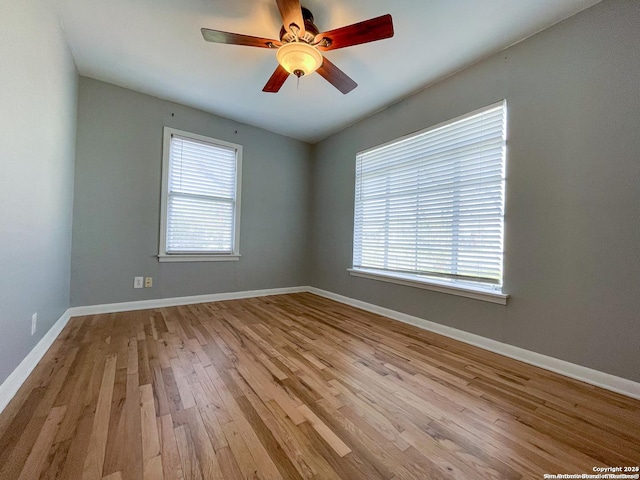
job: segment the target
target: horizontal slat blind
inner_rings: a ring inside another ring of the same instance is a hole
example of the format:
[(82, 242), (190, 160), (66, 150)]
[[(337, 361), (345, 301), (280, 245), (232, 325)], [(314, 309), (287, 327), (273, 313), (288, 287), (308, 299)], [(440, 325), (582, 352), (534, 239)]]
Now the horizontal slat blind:
[(236, 199), (236, 179), (237, 171), (236, 150), (230, 147), (204, 142), (172, 133), (170, 143), (166, 237), (166, 250), (168, 254), (185, 253), (202, 253), (229, 254), (233, 252), (235, 227), (234, 223)]
[(430, 276), (500, 285), (502, 281), (504, 185), (506, 134), (506, 104), (501, 102), (451, 122), (383, 146), (359, 153), (356, 160), (355, 212), (353, 266), (357, 269), (384, 271), (415, 277)]

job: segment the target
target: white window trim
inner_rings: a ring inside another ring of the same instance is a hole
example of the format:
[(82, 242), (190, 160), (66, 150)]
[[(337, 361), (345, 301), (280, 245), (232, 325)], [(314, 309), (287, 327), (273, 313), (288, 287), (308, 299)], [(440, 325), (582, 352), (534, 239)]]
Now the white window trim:
[(381, 281), (418, 288), (449, 294), (502, 305), (506, 305), (509, 295), (496, 290), (489, 289), (480, 285), (476, 286), (467, 284), (464, 286), (458, 284), (448, 283), (436, 279), (428, 278), (423, 278), (417, 279), (413, 277), (362, 269), (351, 268), (346, 270), (352, 276)]
[[(505, 306), (510, 295), (504, 292), (502, 283), (493, 287), (489, 284), (460, 281), (450, 282), (440, 278), (381, 271), (358, 267), (353, 267), (346, 269), (351, 276), (375, 280), (418, 288), (499, 304)], [(414, 132), (367, 149), (371, 150), (385, 147), (418, 135), (447, 125), (477, 114), (485, 110), (501, 104), (506, 105), (506, 100), (504, 99), (487, 106), (445, 121), (418, 131)], [(503, 181), (503, 196), (506, 196), (506, 186)], [(508, 115), (506, 109), (504, 115)]]
[[(161, 202), (160, 235), (158, 262), (164, 262), (237, 261), (240, 257), (239, 247), (241, 208), (242, 160), (242, 146), (237, 144), (164, 126), (163, 140)], [(236, 150), (237, 171), (236, 176), (236, 193), (234, 219), (234, 241), (233, 252), (229, 254), (166, 254), (166, 230), (168, 195), (169, 163), (171, 138), (173, 134), (201, 141), (232, 148)]]
[(175, 262), (202, 262), (225, 261), (236, 261), (240, 259), (241, 255), (229, 254), (214, 255), (214, 254), (209, 255), (195, 254), (159, 254), (158, 257), (159, 262), (164, 262), (168, 263)]

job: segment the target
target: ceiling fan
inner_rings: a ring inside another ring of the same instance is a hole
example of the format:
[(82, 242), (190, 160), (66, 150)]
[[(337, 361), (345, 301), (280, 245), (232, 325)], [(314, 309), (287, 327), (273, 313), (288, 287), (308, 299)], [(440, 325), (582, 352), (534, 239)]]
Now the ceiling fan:
[(276, 0), (283, 23), (278, 40), (202, 28), (201, 32), (205, 40), (211, 42), (273, 49), (277, 49), (276, 55), (279, 65), (263, 88), (264, 92), (274, 93), (278, 92), (290, 74), (300, 77), (317, 71), (320, 75), (344, 94), (350, 93), (358, 84), (320, 53), (322, 52), (367, 43), (392, 37), (394, 33), (391, 15), (385, 15), (322, 33), (315, 27), (312, 12), (301, 6), (299, 0)]

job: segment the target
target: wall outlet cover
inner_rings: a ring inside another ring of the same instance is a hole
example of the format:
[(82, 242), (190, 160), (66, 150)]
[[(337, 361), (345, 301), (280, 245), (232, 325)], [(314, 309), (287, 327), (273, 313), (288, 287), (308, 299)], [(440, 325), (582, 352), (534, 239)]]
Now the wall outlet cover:
[(145, 277), (144, 282), (144, 287), (147, 288), (152, 288), (153, 284), (153, 277)]
[(134, 288), (143, 288), (143, 281), (144, 277), (134, 277)]

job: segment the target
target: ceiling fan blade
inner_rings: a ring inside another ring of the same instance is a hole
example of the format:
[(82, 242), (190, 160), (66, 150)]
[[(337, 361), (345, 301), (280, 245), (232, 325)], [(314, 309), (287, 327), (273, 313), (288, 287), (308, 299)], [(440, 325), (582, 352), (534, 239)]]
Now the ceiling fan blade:
[(276, 48), (280, 46), (281, 42), (276, 40), (240, 34), (202, 28), (201, 31), (204, 39), (210, 42), (228, 44), (265, 48)]
[(282, 18), (284, 27), (288, 32), (293, 33), (289, 25), (294, 24), (298, 26), (299, 30), (298, 36), (302, 36), (305, 32), (305, 28), (300, 1), (298, 0), (276, 0), (277, 5)]
[(289, 75), (289, 74), (280, 64), (278, 66), (264, 87), (262, 91), (270, 93), (277, 93), (285, 82)]
[(331, 43), (324, 47), (321, 42), (318, 46), (319, 50), (327, 51), (371, 42), (392, 37), (394, 34), (393, 24), (391, 15), (388, 14), (347, 26), (339, 28), (320, 34), (315, 37), (315, 43), (326, 39)]
[(341, 92), (345, 95), (357, 87), (357, 83), (326, 58), (324, 58), (323, 63), (317, 70), (318, 73)]

